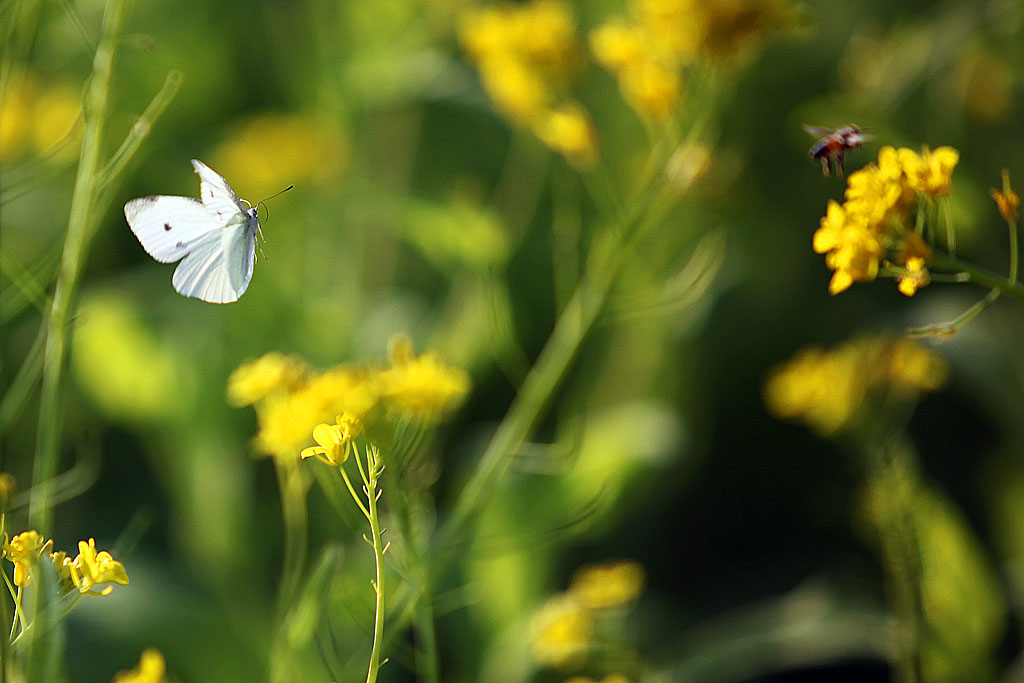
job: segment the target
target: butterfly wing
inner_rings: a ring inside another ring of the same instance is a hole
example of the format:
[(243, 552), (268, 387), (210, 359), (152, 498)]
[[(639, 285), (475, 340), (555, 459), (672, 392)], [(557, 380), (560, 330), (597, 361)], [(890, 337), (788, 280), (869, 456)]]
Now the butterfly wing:
[(184, 296), (196, 298), (212, 303), (230, 303), (238, 300), (247, 288), (252, 276), (255, 257), (255, 242), (256, 226), (255, 219), (250, 217), (244, 224), (226, 226), (213, 231), (199, 239), (175, 271), (172, 281), (175, 290)]
[(246, 213), (247, 209), (225, 179), (199, 160), (193, 159), (192, 164), (201, 181), (201, 196), (203, 204), (211, 215), (216, 218), (220, 225), (224, 225), (238, 218), (239, 213)]
[(189, 253), (192, 244), (209, 232), (219, 227), (211, 217), (209, 212), (202, 202), (192, 198), (175, 196), (151, 196), (131, 200), (125, 204), (124, 211), (128, 224), (148, 254), (158, 261), (164, 263), (178, 261)]

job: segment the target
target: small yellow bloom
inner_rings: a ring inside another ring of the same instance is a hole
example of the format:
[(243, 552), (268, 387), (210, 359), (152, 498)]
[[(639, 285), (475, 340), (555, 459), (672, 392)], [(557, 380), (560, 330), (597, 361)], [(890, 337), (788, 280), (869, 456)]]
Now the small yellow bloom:
[(347, 164), (348, 148), (334, 117), (312, 113), (265, 112), (241, 120), (228, 130), (222, 142), (210, 155), (211, 163), (250, 197), (266, 197), (292, 183), (304, 185), (329, 183)]
[(537, 137), (549, 147), (580, 166), (586, 167), (592, 164), (597, 155), (595, 134), (589, 119), (581, 107), (574, 105), (568, 105), (563, 107), (550, 110), (532, 125)]
[(549, 108), (552, 94), (539, 73), (520, 60), (510, 55), (502, 53), (497, 55), (489, 56), (480, 62), (479, 67), (484, 87), (499, 109), (514, 122), (520, 125), (527, 125), (542, 114)]
[(909, 297), (914, 295), (918, 289), (930, 283), (930, 275), (926, 265), (932, 254), (931, 249), (918, 233), (908, 233), (896, 259), (897, 265), (902, 267), (904, 271), (896, 276), (899, 291)]
[(167, 682), (166, 673), (166, 664), (163, 656), (158, 650), (151, 648), (144, 651), (140, 657), (139, 665), (134, 669), (116, 674), (111, 683), (163, 683)]
[(639, 25), (631, 24), (621, 20), (611, 20), (591, 32), (589, 39), (590, 47), (596, 61), (610, 70), (615, 71), (628, 68), (646, 59), (649, 50), (648, 37)]
[(894, 341), (889, 351), (888, 380), (894, 388), (905, 393), (929, 392), (936, 391), (944, 384), (948, 376), (948, 365), (941, 356), (928, 348), (909, 339), (900, 339)]
[(593, 628), (593, 618), (592, 613), (569, 596), (560, 595), (550, 599), (534, 617), (530, 623), (531, 639), (531, 653), (535, 661), (543, 665), (562, 667), (580, 659), (588, 649)]
[(944, 146), (932, 151), (924, 148), (920, 155), (907, 148), (901, 148), (898, 152), (908, 186), (915, 191), (933, 198), (949, 194), (951, 186), (951, 177), (959, 159), (959, 153), (951, 147)]
[(1009, 173), (1005, 168), (1002, 172), (1002, 189), (998, 190), (994, 189), (990, 189), (990, 195), (996, 203), (1000, 214), (1007, 223), (1012, 223), (1018, 219), (1020, 201), (1019, 196), (1013, 189), (1010, 184)]
[(847, 424), (860, 406), (866, 390), (865, 377), (861, 374), (857, 354), (843, 351), (831, 352), (812, 347), (800, 351), (789, 361), (771, 372), (765, 386), (765, 403), (771, 412), (783, 419), (801, 419), (822, 435), (832, 434)]
[(9, 505), (13, 497), (17, 490), (17, 482), (15, 477), (11, 474), (7, 472), (0, 472), (0, 509), (6, 509)]
[(4, 556), (15, 565), (14, 581), (15, 585), (23, 587), (31, 584), (33, 571), (46, 544), (41, 536), (34, 529), (14, 536), (10, 541), (4, 544), (3, 548)]
[(112, 586), (108, 586), (100, 592), (94, 591), (95, 586), (112, 583), (120, 585), (128, 585), (129, 581), (122, 564), (114, 560), (108, 551), (102, 551), (97, 553), (94, 539), (90, 538), (88, 542), (84, 541), (79, 541), (79, 555), (74, 561), (70, 569), (72, 578), (81, 593), (93, 595), (106, 595), (112, 591)]
[(407, 341), (392, 345), (392, 366), (377, 373), (377, 384), (381, 396), (399, 413), (426, 420), (432, 420), (455, 408), (469, 391), (469, 379), (464, 370), (443, 364), (436, 355), (429, 353), (414, 357)]
[(641, 591), (644, 583), (644, 569), (639, 563), (631, 561), (624, 561), (586, 566), (577, 571), (571, 581), (568, 593), (587, 609), (598, 610), (623, 604), (631, 601), (637, 597)]
[(331, 425), (320, 423), (313, 430), (313, 438), (320, 445), (304, 448), (300, 453), (301, 458), (315, 457), (329, 465), (335, 466), (343, 464), (349, 458), (351, 441), (363, 430), (361, 420), (348, 413), (338, 416), (336, 424)]
[(227, 394), (229, 404), (235, 407), (241, 407), (253, 404), (272, 393), (282, 391), (293, 391), (303, 384), (307, 369), (303, 361), (293, 356), (286, 356), (277, 352), (268, 352), (258, 359), (240, 365), (228, 378)]

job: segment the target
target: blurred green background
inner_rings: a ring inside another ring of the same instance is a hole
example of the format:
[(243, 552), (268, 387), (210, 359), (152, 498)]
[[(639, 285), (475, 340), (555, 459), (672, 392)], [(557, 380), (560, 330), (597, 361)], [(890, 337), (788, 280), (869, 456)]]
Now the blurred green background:
[[(456, 36), (467, 1), (307, 2), (134, 2), (115, 66), (106, 145), (111, 151), (174, 68), (184, 75), (179, 92), (144, 143), (98, 223), (80, 288), (64, 400), (63, 470), (77, 463), (70, 489), (83, 489), (56, 509), (56, 548), (94, 536), (100, 548), (118, 548), (132, 583), (104, 598), (84, 600), (70, 616), (66, 636), (68, 678), (79, 683), (107, 681), (151, 645), (162, 650), (174, 677), (202, 682), (265, 680), (281, 554), (281, 517), (272, 462), (253, 453), (254, 414), (225, 403), (225, 379), (238, 364), (270, 350), (299, 353), (319, 368), (347, 361), (383, 361), (388, 339), (399, 330), (472, 374), (472, 396), (432, 443), (436, 516), (443, 519), (563, 306), (599, 211), (571, 166), (494, 110)], [(952, 200), (962, 254), (1001, 272), (1007, 260), (1004, 230), (987, 193), (1007, 167), (1016, 183), (1024, 175), (1023, 4), (1012, 0), (984, 2), (806, 2), (800, 27), (720, 73), (724, 94), (715, 105), (710, 168), (623, 273), (607, 319), (590, 336), (529, 447), (520, 453), (447, 581), (438, 627), (443, 680), (566, 680), (566, 672), (533, 668), (522, 642), (529, 618), (582, 564), (635, 558), (647, 571), (645, 592), (616, 628), (648, 680), (888, 680), (881, 623), (884, 594), (877, 556), (853, 520), (862, 472), (840, 448), (766, 414), (761, 395), (765, 373), (801, 346), (951, 319), (985, 292), (964, 285), (934, 284), (907, 300), (885, 279), (829, 297), (829, 272), (810, 242), (828, 199), (841, 197), (843, 181), (822, 178), (800, 125), (860, 124), (876, 137), (846, 161), (849, 170), (874, 160), (879, 145), (951, 145), (960, 151)], [(0, 242), (5, 259), (0, 296), (0, 387), (9, 387), (37, 332), (42, 314), (12, 284), (21, 263), (46, 287), (58, 259), (74, 181), (76, 139), (51, 148), (76, 113), (104, 3), (9, 1), (3, 7), (5, 67), (30, 84), (4, 100), (0, 126)], [(939, 349), (953, 367), (948, 387), (923, 401), (910, 425), (925, 477), (959, 509), (996, 574), (1009, 619), (992, 657), (993, 671), (1021, 671), (1020, 594), (1024, 572), (1024, 307), (1001, 301)], [(170, 285), (173, 268), (150, 260), (123, 221), (122, 203), (149, 194), (198, 194), (191, 158), (203, 159), (252, 202), (294, 183), (295, 189), (270, 202), (263, 251), (249, 290), (236, 304), (218, 306), (180, 297)], [(310, 494), (311, 564), (334, 542), (340, 557), (323, 593), (339, 662), (364, 662), (372, 619), (371, 562), (356, 515), (340, 520), (314, 485)], [(648, 136), (607, 72), (588, 61), (571, 88), (592, 116), (612, 186), (625, 187), (648, 149)], [(38, 421), (35, 391), (24, 410), (4, 418), (0, 466), (28, 485)], [(637, 304), (697, 254), (711, 271), (692, 297), (643, 316)], [(572, 2), (578, 37), (628, 7), (619, 1)], [(407, 635), (384, 668), (384, 681), (413, 680)], [(322, 652), (310, 642), (307, 680), (331, 680)]]

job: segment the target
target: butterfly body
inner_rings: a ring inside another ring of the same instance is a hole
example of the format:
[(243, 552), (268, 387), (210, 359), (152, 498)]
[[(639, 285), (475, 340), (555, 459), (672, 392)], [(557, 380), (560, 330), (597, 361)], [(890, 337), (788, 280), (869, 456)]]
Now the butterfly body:
[(200, 161), (192, 159), (192, 164), (201, 181), (201, 200), (176, 196), (153, 196), (134, 199), (125, 204), (124, 211), (128, 224), (146, 251), (156, 260), (163, 263), (180, 261), (171, 283), (180, 294), (212, 303), (228, 303), (237, 301), (247, 288), (252, 276), (255, 260), (256, 238), (260, 228), (257, 208), (238, 198), (226, 180)]

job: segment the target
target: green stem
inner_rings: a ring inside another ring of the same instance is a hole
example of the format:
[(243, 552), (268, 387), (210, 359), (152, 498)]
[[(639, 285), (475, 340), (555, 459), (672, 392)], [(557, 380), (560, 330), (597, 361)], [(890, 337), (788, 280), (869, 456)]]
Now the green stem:
[(376, 579), (373, 585), (376, 597), (375, 610), (374, 637), (367, 676), (367, 683), (375, 683), (381, 663), (380, 656), (383, 640), (383, 631), (385, 603), (384, 556), (386, 548), (383, 544), (379, 522), (377, 506), (379, 495), (377, 486), (382, 467), (377, 449), (371, 446), (366, 448), (367, 468), (367, 483), (365, 491), (368, 503), (368, 519), (371, 531), (371, 541), (374, 552), (376, 568)]
[(297, 461), (274, 458), (281, 502), (284, 527), (284, 553), (280, 587), (278, 597), (278, 618), (282, 623), (289, 607), (295, 601), (304, 568), (308, 542), (308, 522), (306, 506), (306, 486)]
[(1001, 293), (1024, 302), (1024, 286), (1015, 281), (989, 270), (940, 253), (934, 253), (931, 260), (930, 265), (967, 273), (970, 281), (991, 289), (997, 289)]
[(617, 239), (613, 239), (606, 250), (596, 244), (581, 280), (558, 320), (552, 333), (483, 454), (472, 476), (459, 496), (449, 519), (439, 532), (439, 547), (443, 552), (449, 552), (484, 505), (548, 403), (606, 302), (607, 298), (619, 269), (621, 250)]
[(87, 233), (94, 197), (95, 185), (114, 57), (121, 35), (127, 8), (127, 0), (108, 0), (104, 13), (102, 38), (94, 57), (93, 70), (84, 105), (85, 129), (59, 274), (50, 311), (46, 321), (47, 332), (40, 402), (39, 430), (32, 482), (38, 487), (30, 503), (29, 517), (33, 526), (44, 536), (48, 536), (52, 517), (49, 489), (40, 485), (52, 479), (57, 468), (60, 427), (60, 388), (67, 343), (67, 327), (78, 278), (85, 260), (88, 246)]

